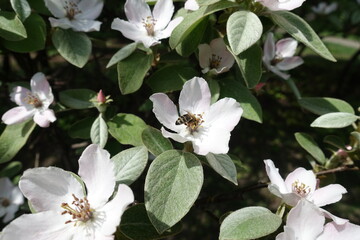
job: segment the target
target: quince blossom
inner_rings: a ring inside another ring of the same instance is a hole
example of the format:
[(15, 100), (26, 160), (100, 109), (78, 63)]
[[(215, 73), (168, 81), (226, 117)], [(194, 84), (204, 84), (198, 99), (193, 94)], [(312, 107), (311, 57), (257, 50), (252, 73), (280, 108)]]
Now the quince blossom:
[(210, 45), (206, 44), (199, 44), (199, 58), (200, 66), (203, 68), (202, 73), (206, 73), (210, 71), (210, 73), (215, 74), (219, 74), (228, 71), (233, 65), (235, 60), (233, 56), (227, 49), (223, 39), (218, 37), (217, 39), (213, 39), (210, 43)]
[(2, 117), (2, 121), (6, 124), (14, 124), (26, 121), (31, 118), (41, 127), (48, 127), (50, 124), (50, 122), (54, 122), (56, 119), (54, 112), (50, 109), (48, 109), (50, 105), (54, 99), (51, 88), (44, 74), (39, 72), (34, 75), (30, 81), (31, 91), (23, 87), (19, 86), (15, 87), (10, 95), (12, 101), (20, 106), (10, 109)]
[(95, 20), (100, 14), (103, 8), (104, 3), (103, 0), (45, 0), (45, 5), (49, 10), (56, 18), (49, 17), (49, 20), (52, 27), (59, 27), (65, 29), (71, 28), (72, 30), (80, 32), (84, 32), (99, 31), (100, 29), (101, 22)]
[(195, 11), (199, 9), (199, 5), (196, 0), (187, 0), (185, 3), (184, 8), (187, 10)]
[(304, 199), (300, 201), (295, 207), (291, 209), (287, 217), (287, 221), (284, 227), (284, 232), (277, 235), (276, 240), (346, 240), (360, 240), (360, 226), (347, 222), (345, 224), (339, 225), (334, 222), (329, 222), (324, 227), (325, 218), (320, 210), (314, 204)]
[(171, 18), (174, 12), (174, 6), (172, 0), (158, 0), (155, 5), (153, 10), (151, 13), (150, 7), (146, 4), (145, 0), (127, 0), (125, 4), (125, 12), (126, 16), (129, 21), (125, 21), (118, 18), (114, 19), (110, 28), (120, 31), (126, 38), (136, 41), (134, 42), (141, 42), (148, 48), (154, 45), (159, 44), (161, 39), (169, 38), (173, 30), (183, 19), (182, 17), (178, 17), (171, 21)]
[(194, 149), (194, 152), (201, 155), (205, 155), (210, 152), (216, 154), (227, 153), (229, 149), (228, 144), (230, 137), (230, 133), (239, 121), (243, 111), (239, 104), (235, 99), (229, 98), (224, 98), (211, 105), (211, 96), (209, 86), (203, 78), (195, 77), (185, 83), (179, 97), (179, 114), (175, 105), (166, 94), (162, 93), (153, 94), (150, 99), (153, 103), (153, 111), (158, 120), (167, 128), (162, 127), (161, 129), (163, 136), (174, 139), (176, 141), (183, 143), (187, 141), (191, 141)]
[(297, 46), (297, 41), (291, 38), (280, 39), (275, 45), (273, 33), (268, 33), (264, 46), (264, 52), (263, 61), (266, 67), (271, 71), (282, 78), (286, 80), (291, 76), (282, 72), (282, 71), (286, 71), (297, 67), (303, 63), (303, 59), (298, 56), (294, 56)]
[(15, 215), (15, 214), (18, 210), (19, 206), (23, 204), (24, 200), (23, 196), (18, 187), (13, 185), (11, 181), (7, 178), (3, 177), (5, 178), (0, 178), (0, 218), (5, 217), (1, 220), (5, 223), (6, 223), (13, 219)]
[(7, 240), (11, 239), (24, 240), (32, 239), (41, 240), (46, 240), (50, 239), (59, 240), (73, 240), (77, 239), (86, 240), (111, 240), (122, 215), (126, 207), (134, 201), (133, 193), (129, 187), (123, 184), (119, 184), (116, 195), (109, 201), (109, 199), (113, 194), (116, 185), (114, 168), (114, 164), (110, 159), (109, 153), (105, 150), (101, 149), (98, 145), (92, 144), (85, 149), (79, 160), (79, 175), (86, 185), (87, 195), (85, 192), (81, 182), (71, 173), (56, 167), (43, 167), (26, 170), (20, 180), (19, 185), (22, 192), (29, 201), (36, 213), (32, 214), (25, 214), (16, 219), (3, 229), (0, 240)]
[(289, 11), (294, 9), (300, 7), (305, 0), (255, 0), (255, 2), (259, 2), (266, 7), (272, 11), (279, 11), (284, 10)]

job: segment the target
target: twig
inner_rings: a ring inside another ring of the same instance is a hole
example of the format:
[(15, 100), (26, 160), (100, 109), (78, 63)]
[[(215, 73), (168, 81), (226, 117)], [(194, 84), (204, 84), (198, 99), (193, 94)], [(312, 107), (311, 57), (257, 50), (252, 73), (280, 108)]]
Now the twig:
[(332, 169), (326, 170), (315, 173), (317, 175), (322, 175), (334, 173), (338, 172), (347, 171), (357, 171), (360, 169), (357, 167), (353, 167), (349, 168), (351, 167), (341, 166), (343, 167), (339, 167)]

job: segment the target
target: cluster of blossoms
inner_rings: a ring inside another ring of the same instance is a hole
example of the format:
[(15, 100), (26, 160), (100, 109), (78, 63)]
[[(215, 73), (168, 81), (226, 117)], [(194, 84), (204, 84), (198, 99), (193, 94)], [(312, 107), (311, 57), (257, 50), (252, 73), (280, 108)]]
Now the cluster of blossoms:
[[(318, 189), (318, 183), (316, 179), (316, 175), (310, 170), (302, 168), (297, 168), (287, 176), (285, 180), (280, 176), (279, 171), (275, 166), (272, 160), (265, 160), (266, 171), (271, 183), (268, 186), (269, 191), (283, 200), (288, 205), (293, 207), (288, 214), (286, 224), (282, 233), (278, 234), (275, 240), (327, 240), (336, 239), (349, 240), (360, 239), (360, 226), (352, 224), (346, 219), (340, 218), (321, 208), (326, 205), (338, 202), (347, 191), (344, 187), (338, 184), (332, 184)], [(334, 221), (327, 223), (324, 227), (325, 218), (330, 218)]]

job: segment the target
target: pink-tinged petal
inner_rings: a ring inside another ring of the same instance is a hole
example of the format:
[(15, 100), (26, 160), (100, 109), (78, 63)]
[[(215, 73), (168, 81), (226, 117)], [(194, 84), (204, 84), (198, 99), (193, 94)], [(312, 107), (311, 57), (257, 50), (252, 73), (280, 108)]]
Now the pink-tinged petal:
[(150, 99), (153, 103), (153, 111), (156, 117), (162, 125), (171, 130), (178, 132), (185, 127), (177, 125), (175, 123), (179, 117), (177, 109), (175, 105), (169, 98), (166, 94), (162, 93), (157, 93), (150, 96)]
[(9, 178), (5, 177), (1, 177), (3, 178), (0, 178), (0, 198), (5, 198), (10, 199), (11, 197), (11, 193), (14, 187), (13, 183), (11, 182)]
[(32, 239), (41, 240), (73, 240), (72, 236), (76, 229), (72, 224), (65, 224), (66, 219), (67, 220), (66, 216), (56, 212), (52, 211), (47, 211), (34, 214), (25, 214), (19, 217), (13, 221), (5, 227), (0, 235), (0, 240), (34, 240)]
[(84, 190), (79, 182), (71, 173), (55, 167), (49, 167), (47, 168), (41, 167), (32, 169), (26, 170), (20, 180), (19, 185), (20, 188), (25, 197), (29, 200), (34, 209), (39, 212), (52, 210), (55, 211), (62, 212), (61, 203), (70, 203), (74, 200), (72, 194), (79, 198), (84, 198)]
[(329, 222), (331, 223), (327, 223), (324, 227), (324, 232), (316, 239), (319, 240), (360, 240), (360, 226), (348, 222), (348, 223), (342, 225), (338, 225), (334, 222)]
[(263, 5), (268, 8), (272, 11), (287, 10), (292, 10), (298, 7), (300, 7), (305, 0), (294, 0), (288, 1), (270, 0), (257, 0), (257, 2), (259, 2)]
[[(302, 198), (298, 195), (294, 193), (287, 193), (285, 194), (281, 194), (281, 197), (286, 204), (290, 206), (296, 206), (297, 204)], [(272, 192), (271, 185), (268, 186), (270, 187), (268, 187), (270, 191), (275, 195), (277, 195), (273, 192)]]
[(46, 6), (53, 15), (58, 18), (62, 18), (66, 16), (67, 13), (65, 9), (64, 1), (58, 0), (45, 0), (45, 4)]
[(265, 41), (264, 48), (264, 61), (269, 62), (269, 63), (274, 59), (275, 55), (275, 46), (273, 33), (269, 32)]
[(180, 24), (183, 19), (183, 17), (178, 17), (170, 21), (170, 22), (164, 30), (156, 32), (156, 38), (159, 39), (164, 39), (170, 37), (171, 34), (175, 27)]
[(210, 65), (210, 63), (212, 56), (212, 51), (210, 45), (206, 44), (201, 44), (198, 46), (199, 52), (199, 63), (202, 69), (208, 69)]
[(218, 56), (222, 57), (223, 53), (228, 50), (227, 49), (224, 40), (221, 38), (215, 38), (217, 39), (213, 39), (210, 43), (210, 46), (213, 54), (217, 55)]
[(78, 3), (78, 7), (81, 12), (75, 15), (75, 18), (78, 19), (84, 19), (93, 20), (97, 18), (100, 14), (103, 8), (104, 3), (103, 0), (83, 0)]
[(346, 223), (350, 221), (347, 219), (341, 218), (336, 216), (325, 210), (321, 208), (319, 208), (322, 213), (325, 217), (333, 220), (336, 224), (341, 225), (345, 224)]
[(193, 143), (194, 152), (200, 155), (205, 155), (209, 153), (210, 152), (216, 154), (225, 154), (229, 151), (229, 147), (228, 145), (230, 138), (230, 132), (228, 131), (223, 131), (223, 129), (215, 127), (211, 127), (208, 131), (207, 134), (202, 137), (198, 138), (197, 137)]
[(29, 120), (35, 113), (35, 109), (27, 110), (24, 106), (20, 106), (11, 109), (4, 113), (4, 114), (2, 117), (2, 121), (7, 125), (19, 123)]
[(290, 57), (294, 56), (298, 43), (297, 41), (292, 38), (286, 38), (278, 41), (275, 46), (276, 51), (275, 53), (277, 57), (283, 58)]
[(337, 202), (342, 198), (342, 194), (348, 193), (347, 192), (347, 191), (344, 187), (339, 184), (331, 184), (324, 187), (318, 189), (312, 194), (311, 199), (315, 205), (316, 205), (320, 207)]
[(141, 42), (147, 35), (145, 28), (140, 28), (136, 25), (126, 21), (125, 21), (118, 18), (114, 19), (111, 25), (111, 29), (117, 30), (121, 32), (123, 35), (125, 37), (132, 40), (137, 42)]
[(284, 71), (290, 70), (299, 66), (304, 63), (303, 59), (301, 57), (297, 56), (294, 57), (286, 58), (283, 59), (283, 60), (276, 64), (276, 67), (281, 70)]
[(297, 168), (286, 177), (285, 182), (286, 187), (288, 192), (292, 192), (294, 182), (295, 183), (299, 184), (297, 185), (305, 184), (306, 187), (308, 192), (309, 192), (308, 196), (312, 194), (315, 191), (317, 182), (315, 174), (310, 170), (307, 170), (303, 168)]
[(193, 114), (202, 114), (208, 111), (210, 107), (211, 99), (211, 95), (209, 87), (206, 81), (203, 78), (195, 77), (185, 83), (180, 93), (179, 102), (180, 113), (181, 115), (185, 114), (189, 112)]
[(199, 9), (199, 5), (196, 0), (187, 0), (185, 3), (184, 8), (188, 10), (195, 11)]
[(272, 66), (269, 66), (268, 69), (277, 75), (285, 80), (289, 79), (290, 75), (282, 72), (276, 67)]
[(6, 208), (6, 213), (3, 219), (2, 220), (3, 223), (7, 223), (14, 219), (16, 211), (17, 212), (19, 208), (19, 206), (17, 205), (13, 205), (13, 204), (7, 207)]
[(53, 28), (58, 27), (64, 29), (68, 29), (72, 28), (72, 25), (71, 21), (67, 18), (62, 18), (58, 19), (50, 17), (49, 18), (50, 23)]
[(11, 203), (17, 205), (22, 205), (24, 203), (24, 199), (23, 195), (20, 190), (19, 187), (15, 186), (14, 186), (12, 190), (10, 191), (11, 197), (10, 195)]
[(125, 13), (129, 22), (133, 23), (134, 24), (141, 24), (143, 20), (150, 16), (151, 17), (152, 16), (150, 8), (146, 3), (145, 0), (127, 0), (124, 7), (125, 7)]
[(71, 21), (71, 27), (74, 31), (83, 32), (88, 32), (99, 31), (102, 23), (103, 22), (91, 20), (85, 19), (77, 19), (79, 20), (75, 20)]
[(83, 152), (79, 160), (79, 175), (83, 180), (86, 186), (87, 190), (87, 196), (92, 208), (97, 208), (103, 206), (107, 202), (109, 198), (113, 193), (115, 185), (115, 181), (114, 164), (110, 159), (110, 155), (107, 151), (102, 149), (96, 144), (92, 144), (87, 147)]
[(169, 23), (171, 19), (174, 12), (174, 8), (173, 1), (171, 0), (158, 0), (155, 5), (153, 11), (153, 16), (156, 21), (155, 27), (155, 31), (164, 29)]
[(32, 93), (36, 94), (41, 100), (48, 100), (49, 103), (52, 103), (54, 98), (52, 92), (52, 90), (44, 74), (40, 72), (38, 72), (32, 77), (30, 82)]
[(230, 52), (226, 50), (222, 55), (222, 58), (218, 69), (220, 70), (219, 73), (222, 73), (228, 71), (232, 67), (235, 62), (235, 60), (233, 56)]
[(45, 128), (49, 127), (50, 123), (55, 121), (56, 119), (53, 110), (49, 110), (41, 111), (36, 111), (35, 115), (34, 116), (34, 121), (41, 127)]
[[(266, 169), (266, 172), (270, 180), (272, 185), (274, 185), (278, 187), (280, 193), (284, 194), (289, 192), (285, 185), (285, 183), (283, 179), (280, 175), (279, 173), (279, 169), (275, 167), (274, 163), (272, 160), (268, 159), (269, 160), (264, 160), (265, 165)], [(282, 197), (280, 196), (276, 194), (277, 196)]]
[(102, 224), (101, 228), (101, 232), (105, 235), (111, 235), (116, 231), (116, 227), (120, 224), (121, 217), (127, 206), (134, 202), (134, 196), (132, 191), (127, 185), (121, 184), (118, 186), (118, 190), (116, 196), (110, 201), (101, 209), (98, 211), (105, 213), (105, 218), (104, 216), (105, 221)]
[(240, 120), (243, 110), (240, 105), (235, 99), (231, 98), (224, 98), (211, 105), (209, 111), (205, 113), (203, 117), (204, 121), (203, 126), (209, 126), (210, 130), (213, 128), (217, 128), (219, 130), (223, 132), (229, 132), (233, 130)]
[(286, 226), (284, 226), (284, 232), (280, 233), (277, 235), (275, 240), (299, 240), (295, 238), (295, 233), (293, 229)]
[(187, 142), (185, 141), (189, 141), (189, 139), (183, 137), (176, 133), (172, 133), (167, 131), (163, 128), (161, 128), (162, 135), (167, 138), (171, 138), (176, 141), (182, 143)]
[(29, 105), (25, 100), (27, 96), (31, 95), (31, 91), (26, 88), (19, 86), (15, 87), (14, 87), (10, 95), (11, 101), (15, 102), (18, 105), (23, 105), (27, 106)]

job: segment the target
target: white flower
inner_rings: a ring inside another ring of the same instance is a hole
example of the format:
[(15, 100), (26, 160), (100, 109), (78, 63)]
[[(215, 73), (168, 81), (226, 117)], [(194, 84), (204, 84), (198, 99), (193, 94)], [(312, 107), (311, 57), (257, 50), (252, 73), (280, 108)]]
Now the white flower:
[(311, 8), (313, 12), (314, 12), (318, 14), (327, 15), (333, 12), (337, 9), (338, 5), (336, 2), (330, 3), (332, 4), (328, 4), (325, 2), (321, 2), (316, 6), (314, 6)]
[(101, 22), (95, 20), (100, 14), (102, 10), (104, 4), (103, 0), (45, 0), (45, 5), (49, 10), (56, 18), (49, 17), (49, 20), (52, 27), (59, 27), (64, 29), (68, 29), (70, 28), (75, 31), (84, 32), (99, 31), (100, 29)]
[(215, 74), (219, 74), (228, 71), (233, 65), (235, 60), (231, 53), (227, 49), (223, 39), (218, 37), (217, 39), (213, 39), (210, 43), (210, 45), (206, 44), (199, 44), (199, 58), (200, 66), (203, 68), (202, 73), (206, 73), (210, 71), (211, 73)]
[(23, 204), (24, 200), (23, 196), (18, 187), (13, 185), (11, 181), (7, 178), (3, 177), (5, 178), (0, 178), (0, 218), (5, 217), (1, 220), (5, 223), (6, 223), (13, 219), (15, 214), (18, 210), (19, 206)]
[(55, 167), (43, 168), (45, 167), (36, 168), (25, 171), (19, 182), (20, 189), (31, 204), (36, 213), (23, 215), (13, 221), (6, 227), (3, 230), (0, 240), (7, 240), (11, 239), (24, 240), (32, 239), (41, 240), (110, 240), (115, 238), (112, 236), (120, 222), (121, 216), (128, 205), (134, 201), (134, 197), (130, 188), (124, 184), (120, 184), (114, 197), (109, 202), (109, 199), (113, 194), (116, 185), (115, 180), (114, 164), (110, 159), (109, 153), (101, 148), (97, 145), (90, 145), (84, 151), (79, 160), (79, 175), (86, 186), (86, 195), (82, 184), (76, 179), (74, 174)]
[(184, 8), (187, 10), (195, 11), (199, 9), (199, 5), (196, 0), (187, 0), (185, 3)]
[(126, 38), (136, 41), (134, 42), (142, 42), (146, 48), (154, 45), (159, 44), (161, 39), (169, 38), (173, 30), (183, 19), (182, 17), (178, 17), (171, 21), (171, 18), (174, 12), (174, 6), (172, 0), (158, 0), (155, 5), (153, 11), (151, 12), (150, 8), (145, 2), (145, 0), (127, 0), (125, 4), (125, 13), (129, 21), (125, 21), (118, 18), (114, 19), (110, 28), (120, 31)]
[(10, 109), (2, 117), (2, 121), (6, 124), (13, 124), (23, 122), (33, 117), (33, 119), (39, 126), (44, 127), (49, 127), (50, 122), (54, 122), (56, 118), (53, 110), (49, 109), (49, 105), (53, 102), (54, 98), (51, 88), (44, 74), (39, 72), (35, 74), (32, 78), (30, 82), (31, 87), (31, 91), (23, 87), (15, 87), (10, 95), (12, 101), (20, 106)]
[(279, 11), (284, 10), (289, 11), (294, 9), (300, 7), (305, 0), (255, 0), (255, 2), (259, 2), (266, 7), (272, 11)]
[(291, 38), (287, 38), (279, 40), (275, 45), (274, 41), (274, 37), (272, 33), (269, 33), (267, 36), (264, 47), (264, 52), (263, 61), (266, 67), (271, 71), (277, 75), (284, 79), (287, 79), (291, 76), (282, 72), (282, 71), (286, 71), (297, 67), (303, 63), (303, 59), (298, 56), (294, 56), (297, 46), (297, 41)]
[(277, 235), (276, 240), (345, 240), (360, 240), (360, 226), (348, 222), (339, 226), (334, 222), (327, 223), (324, 227), (325, 218), (322, 214), (321, 210), (307, 200), (303, 199), (304, 200), (299, 201), (295, 207), (291, 209), (287, 217), (286, 225), (284, 227), (284, 232)]
[(175, 105), (166, 94), (162, 93), (153, 94), (150, 99), (153, 103), (153, 111), (160, 122), (168, 129), (172, 131), (165, 130), (164, 126), (161, 130), (165, 137), (174, 139), (176, 141), (183, 143), (187, 141), (191, 141), (194, 149), (194, 152), (201, 155), (205, 155), (210, 152), (216, 154), (227, 153), (229, 149), (228, 144), (230, 137), (230, 133), (239, 121), (243, 111), (238, 102), (231, 98), (223, 98), (210, 106), (211, 96), (208, 84), (203, 78), (195, 77), (185, 83), (179, 97), (179, 114)]

